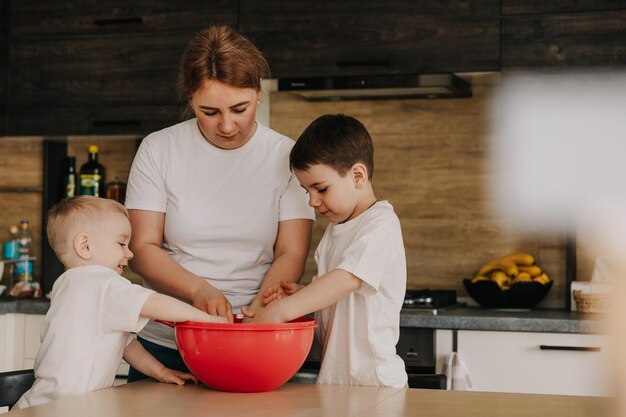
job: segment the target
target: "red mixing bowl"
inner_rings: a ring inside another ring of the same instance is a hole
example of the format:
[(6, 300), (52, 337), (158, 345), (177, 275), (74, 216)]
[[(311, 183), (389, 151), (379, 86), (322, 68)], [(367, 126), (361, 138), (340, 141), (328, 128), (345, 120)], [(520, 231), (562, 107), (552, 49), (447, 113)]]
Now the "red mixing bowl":
[(309, 318), (300, 318), (287, 323), (267, 324), (241, 323), (241, 319), (235, 316), (235, 323), (204, 323), (196, 322), (166, 323), (175, 327), (176, 341), (183, 360), (191, 372), (202, 382), (215, 390), (231, 392), (262, 392), (274, 390), (288, 381), (303, 364), (311, 348), (316, 325), (314, 320)]

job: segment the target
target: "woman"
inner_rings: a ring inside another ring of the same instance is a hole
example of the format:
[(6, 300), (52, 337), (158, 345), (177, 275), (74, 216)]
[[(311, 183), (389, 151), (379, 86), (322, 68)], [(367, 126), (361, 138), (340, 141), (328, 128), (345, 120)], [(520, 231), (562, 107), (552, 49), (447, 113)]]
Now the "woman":
[[(179, 73), (179, 94), (195, 117), (147, 136), (139, 148), (130, 173), (126, 202), (133, 230), (130, 246), (135, 255), (131, 267), (143, 277), (145, 286), (186, 301), (210, 314), (222, 316), (232, 321), (232, 311), (238, 312), (243, 305), (255, 310), (262, 306), (262, 290), (283, 280), (299, 281), (309, 248), (313, 214), (305, 194), (289, 170), (288, 156), (294, 142), (255, 121), (256, 109), (261, 99), (260, 79), (268, 77), (267, 64), (258, 49), (248, 40), (228, 27), (210, 27), (192, 40), (184, 56)], [(166, 326), (152, 322), (137, 336), (142, 345), (167, 367), (187, 371), (176, 348), (173, 331)], [(129, 381), (144, 378), (135, 369), (130, 370)]]

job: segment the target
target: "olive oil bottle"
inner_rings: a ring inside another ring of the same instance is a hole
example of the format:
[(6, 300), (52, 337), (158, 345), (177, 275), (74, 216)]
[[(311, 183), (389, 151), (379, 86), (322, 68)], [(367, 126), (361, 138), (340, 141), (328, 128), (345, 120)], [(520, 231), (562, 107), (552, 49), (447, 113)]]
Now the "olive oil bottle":
[(98, 155), (99, 149), (97, 145), (90, 145), (88, 149), (88, 161), (84, 164), (81, 167), (79, 175), (79, 195), (92, 195), (101, 197), (105, 197), (106, 170), (104, 166), (98, 162)]

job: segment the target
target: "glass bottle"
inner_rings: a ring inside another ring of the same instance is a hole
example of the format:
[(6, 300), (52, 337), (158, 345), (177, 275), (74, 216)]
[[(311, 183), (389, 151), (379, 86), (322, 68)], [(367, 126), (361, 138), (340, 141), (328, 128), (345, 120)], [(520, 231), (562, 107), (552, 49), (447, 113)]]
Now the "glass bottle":
[(33, 239), (32, 234), (28, 220), (21, 220), (17, 238), (18, 245), (17, 248), (17, 258), (15, 262), (14, 278), (15, 282), (20, 281), (29, 282), (33, 281), (34, 264)]
[(3, 259), (9, 262), (4, 262), (3, 272), (0, 283), (10, 288), (13, 284), (15, 265), (14, 261), (17, 257), (17, 249), (18, 241), (17, 243), (18, 227), (15, 225), (11, 225), (9, 229), (9, 235), (3, 243)]
[(63, 198), (71, 198), (77, 195), (78, 187), (78, 177), (76, 173), (75, 164), (76, 158), (73, 156), (67, 156), (67, 168), (64, 176), (63, 187)]
[(104, 166), (98, 162), (98, 155), (99, 149), (97, 145), (90, 145), (88, 149), (88, 161), (81, 166), (79, 177), (80, 188), (79, 193), (81, 195), (92, 195), (101, 197), (105, 197), (105, 182), (106, 178)]

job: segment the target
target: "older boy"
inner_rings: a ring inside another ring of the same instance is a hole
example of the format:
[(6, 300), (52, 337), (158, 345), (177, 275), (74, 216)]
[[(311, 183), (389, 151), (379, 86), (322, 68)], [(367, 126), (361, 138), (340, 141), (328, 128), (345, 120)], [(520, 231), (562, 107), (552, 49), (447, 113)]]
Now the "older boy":
[(331, 384), (406, 387), (407, 381), (404, 363), (394, 350), (399, 336), (399, 316), (406, 288), (406, 266), (400, 223), (388, 201), (378, 201), (373, 191), (371, 181), (373, 170), (373, 146), (370, 136), (364, 126), (354, 118), (343, 115), (324, 115), (312, 122), (298, 139), (290, 154), (290, 165), (299, 182), (309, 195), (309, 204), (330, 222), (315, 254), (318, 271), (311, 284), (305, 287), (285, 282), (265, 292), (267, 306), (254, 314), (245, 311), (256, 322), (285, 322), (315, 311), (317, 325), (316, 336), (322, 347), (322, 363), (317, 382)]
[(136, 369), (162, 382), (184, 384), (187, 379), (197, 382), (191, 374), (168, 369), (147, 352), (129, 333), (139, 331), (152, 318), (173, 321), (192, 320), (206, 322), (227, 321), (222, 318), (210, 315), (178, 300), (132, 284), (120, 275), (133, 255), (128, 246), (131, 230), (126, 209), (116, 201), (89, 196), (81, 196), (60, 202), (49, 213), (47, 228), (48, 238), (51, 246), (66, 269), (53, 285), (50, 309), (46, 315), (42, 331), (42, 343), (35, 362), (35, 383), (20, 399), (14, 408), (23, 408), (65, 397), (112, 386), (117, 368), (122, 357)]

